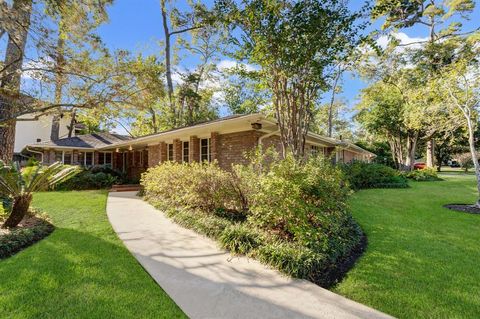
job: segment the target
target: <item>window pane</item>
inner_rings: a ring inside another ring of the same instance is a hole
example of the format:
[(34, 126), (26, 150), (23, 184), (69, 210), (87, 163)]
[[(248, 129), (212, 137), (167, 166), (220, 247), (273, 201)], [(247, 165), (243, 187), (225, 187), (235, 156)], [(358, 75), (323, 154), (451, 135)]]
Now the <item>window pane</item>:
[(64, 164), (71, 165), (72, 163), (72, 153), (70, 152), (65, 152), (64, 155)]
[(93, 154), (92, 152), (88, 152), (86, 153), (85, 154), (85, 165), (88, 167), (93, 165)]
[(112, 153), (105, 153), (105, 164), (107, 165), (111, 165), (112, 163)]
[(184, 162), (188, 163), (189, 161), (189, 142), (183, 142), (183, 162)]
[(201, 162), (206, 161), (210, 161), (210, 150), (209, 139), (202, 139), (201, 141), (200, 154), (200, 158)]
[(58, 162), (62, 162), (62, 152), (55, 152), (55, 161)]
[(98, 165), (103, 165), (104, 163), (104, 153), (98, 153)]
[(168, 159), (169, 161), (173, 161), (173, 144), (168, 144)]

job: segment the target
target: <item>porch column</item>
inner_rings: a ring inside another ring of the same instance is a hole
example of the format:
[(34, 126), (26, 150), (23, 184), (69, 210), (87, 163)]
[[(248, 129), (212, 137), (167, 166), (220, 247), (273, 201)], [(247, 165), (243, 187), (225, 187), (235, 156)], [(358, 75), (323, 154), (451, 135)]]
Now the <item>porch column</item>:
[(197, 136), (190, 136), (189, 149), (189, 162), (191, 163), (195, 162), (199, 162), (200, 153), (199, 146), (199, 140)]
[(99, 164), (99, 152), (96, 152), (95, 150), (94, 155), (94, 160), (93, 164), (94, 166)]
[(153, 167), (159, 164), (160, 162), (160, 147), (157, 143), (157, 145), (149, 145), (148, 148), (148, 167)]
[(161, 163), (167, 161), (167, 144), (164, 142), (160, 142), (159, 147), (159, 162)]
[(211, 133), (210, 142), (210, 149), (211, 161), (218, 160), (219, 139), (219, 135), (218, 132), (213, 132)]
[(179, 139), (175, 139), (173, 142), (173, 158), (175, 162), (180, 163), (182, 162), (182, 144), (180, 140)]

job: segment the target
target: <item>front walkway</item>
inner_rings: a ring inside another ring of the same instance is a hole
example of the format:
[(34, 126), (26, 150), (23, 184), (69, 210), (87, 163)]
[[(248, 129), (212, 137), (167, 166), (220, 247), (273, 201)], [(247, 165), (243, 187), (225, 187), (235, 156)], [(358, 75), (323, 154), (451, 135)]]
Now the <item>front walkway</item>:
[(333, 293), (307, 281), (287, 278), (255, 261), (244, 257), (233, 257), (228, 253), (218, 248), (213, 241), (175, 224), (150, 205), (135, 196), (134, 192), (109, 193), (107, 208), (108, 217), (116, 232), (125, 244), (152, 277), (170, 296), (190, 318), (369, 318), (391, 318), (389, 316)]

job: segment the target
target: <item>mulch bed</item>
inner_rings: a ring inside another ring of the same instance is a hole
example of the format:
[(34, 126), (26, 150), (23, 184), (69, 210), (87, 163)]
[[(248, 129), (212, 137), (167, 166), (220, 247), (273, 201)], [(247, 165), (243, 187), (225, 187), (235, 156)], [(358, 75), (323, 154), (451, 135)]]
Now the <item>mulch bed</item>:
[(6, 258), (28, 247), (38, 241), (46, 237), (53, 232), (54, 226), (43, 216), (35, 215), (25, 217), (17, 227), (10, 229), (4, 229), (0, 228), (0, 259)]
[(447, 204), (449, 205), (444, 205), (444, 207), (455, 211), (467, 213), (472, 214), (480, 214), (480, 208), (478, 208), (470, 204)]

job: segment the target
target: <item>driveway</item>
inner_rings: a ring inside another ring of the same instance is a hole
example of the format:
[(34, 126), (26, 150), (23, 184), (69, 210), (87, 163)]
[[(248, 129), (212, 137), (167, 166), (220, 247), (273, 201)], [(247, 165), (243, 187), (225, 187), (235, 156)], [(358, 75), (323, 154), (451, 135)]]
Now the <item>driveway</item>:
[(109, 193), (107, 205), (107, 214), (114, 229), (127, 247), (151, 276), (168, 294), (190, 318), (361, 318), (392, 318), (392, 317), (333, 293), (307, 281), (289, 278), (274, 270), (270, 269), (256, 261), (245, 257), (233, 257), (227, 252), (219, 248), (214, 241), (174, 223), (153, 207), (135, 196), (135, 192)]

